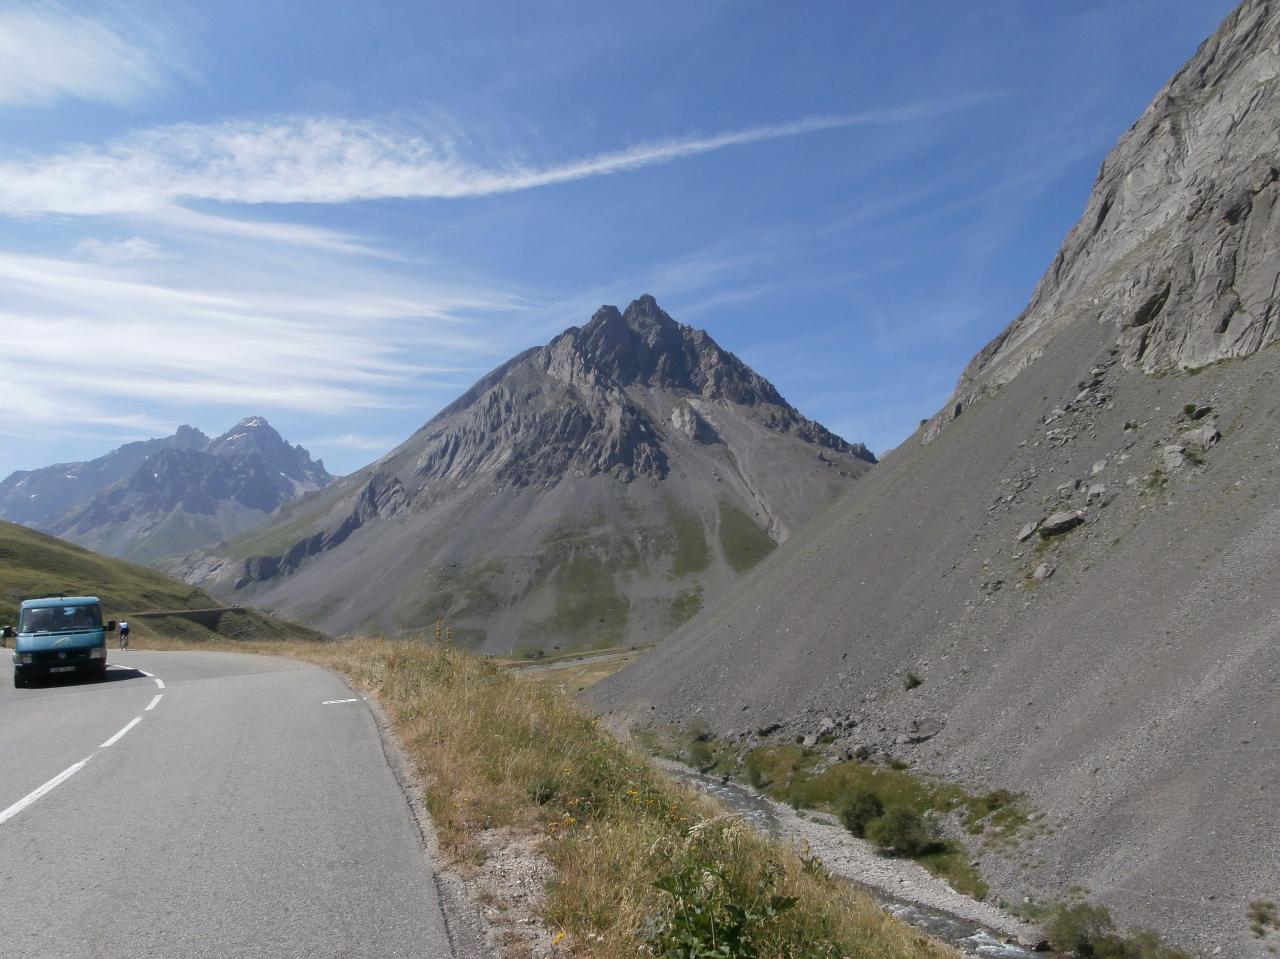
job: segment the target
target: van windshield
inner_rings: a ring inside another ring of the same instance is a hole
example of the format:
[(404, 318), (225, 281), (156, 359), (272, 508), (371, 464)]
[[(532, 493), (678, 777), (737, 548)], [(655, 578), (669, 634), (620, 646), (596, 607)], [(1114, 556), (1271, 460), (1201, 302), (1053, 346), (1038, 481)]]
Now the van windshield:
[(101, 628), (102, 623), (100, 606), (96, 604), (80, 605), (28, 608), (21, 611), (19, 632), (25, 634), (61, 632)]

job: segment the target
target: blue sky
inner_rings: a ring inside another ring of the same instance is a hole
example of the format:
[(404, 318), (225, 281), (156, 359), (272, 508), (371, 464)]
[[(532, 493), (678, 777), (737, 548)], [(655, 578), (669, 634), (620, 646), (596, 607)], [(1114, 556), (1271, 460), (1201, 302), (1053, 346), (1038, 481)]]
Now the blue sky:
[(820, 2), (365, 3), (167, 0), (153, 4), (0, 4), (0, 474), (99, 454), (127, 440), (168, 433), (185, 421), (213, 434), (258, 413), (341, 473), (357, 469), (401, 441), (493, 365), (612, 304), (649, 292), (677, 319), (702, 328), (769, 378), (800, 411), (879, 452), (894, 446), (945, 400), (966, 360), (1016, 315), (1081, 209), (1104, 154), (1233, 5), (1223, 0)]

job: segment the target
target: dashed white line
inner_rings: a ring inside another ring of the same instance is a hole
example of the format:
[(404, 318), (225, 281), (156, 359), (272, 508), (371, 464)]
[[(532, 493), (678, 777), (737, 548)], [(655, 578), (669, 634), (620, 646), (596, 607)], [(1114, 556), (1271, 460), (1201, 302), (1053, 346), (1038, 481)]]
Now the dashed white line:
[(94, 757), (90, 756), (65, 770), (46, 783), (0, 813), (0, 824), (13, 817), (70, 777), (89, 762)]
[(141, 722), (143, 717), (139, 716), (134, 718), (119, 731), (99, 746), (99, 749), (108, 748), (116, 743), (136, 725)]
[(344, 699), (327, 701), (323, 701), (321, 705), (340, 704), (351, 703), (360, 701), (356, 698), (351, 698), (349, 699)]
[[(70, 767), (17, 802), (0, 812), (0, 824), (13, 817), (69, 778), (97, 755), (96, 750), (93, 754)], [(118, 742), (135, 726), (142, 721), (143, 716), (137, 716), (120, 730), (99, 746), (98, 751), (107, 748)], [(144, 708), (144, 712), (153, 710), (163, 698), (163, 694), (157, 694), (149, 704)], [(161, 690), (165, 688), (164, 681), (139, 668), (138, 672), (153, 679)], [(130, 668), (111, 663), (119, 668)]]

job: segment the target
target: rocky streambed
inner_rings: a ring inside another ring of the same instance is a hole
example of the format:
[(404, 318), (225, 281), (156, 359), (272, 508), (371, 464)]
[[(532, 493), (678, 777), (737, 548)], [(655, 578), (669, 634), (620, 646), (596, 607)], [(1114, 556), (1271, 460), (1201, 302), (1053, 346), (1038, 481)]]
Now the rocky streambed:
[(702, 774), (673, 761), (657, 760), (667, 772), (709, 794), (757, 828), (782, 840), (805, 846), (833, 873), (863, 887), (897, 917), (969, 955), (993, 959), (1032, 959), (1041, 955), (1025, 944), (1039, 941), (1038, 930), (996, 908), (966, 897), (913, 861), (886, 858), (876, 854), (870, 844), (851, 835), (831, 816), (812, 812), (800, 813), (741, 784)]

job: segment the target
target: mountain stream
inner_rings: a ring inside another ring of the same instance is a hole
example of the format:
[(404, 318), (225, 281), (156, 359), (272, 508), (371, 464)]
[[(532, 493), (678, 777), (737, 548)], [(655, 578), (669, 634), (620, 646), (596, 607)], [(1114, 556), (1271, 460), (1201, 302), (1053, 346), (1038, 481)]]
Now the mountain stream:
[[(913, 902), (891, 895), (877, 885), (861, 881), (854, 875), (836, 869), (827, 861), (828, 868), (864, 889), (896, 917), (969, 955), (991, 959), (1036, 959), (1044, 955), (1012, 942), (1008, 942), (982, 924), (921, 903)], [(738, 784), (703, 775), (683, 765), (671, 762), (662, 762), (663, 769), (712, 796), (760, 830), (774, 837), (787, 838), (782, 817), (795, 815), (790, 810)], [(842, 836), (844, 832), (839, 826), (823, 826)]]

